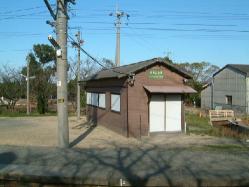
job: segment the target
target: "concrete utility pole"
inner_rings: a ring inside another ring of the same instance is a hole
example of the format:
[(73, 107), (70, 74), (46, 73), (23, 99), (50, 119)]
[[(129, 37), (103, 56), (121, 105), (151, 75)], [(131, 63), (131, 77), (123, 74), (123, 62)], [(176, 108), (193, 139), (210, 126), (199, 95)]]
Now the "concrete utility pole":
[(30, 115), (30, 101), (29, 98), (30, 100), (29, 96), (30, 84), (29, 82), (30, 78), (29, 75), (30, 77), (29, 72), (30, 58), (27, 60), (27, 73), (26, 77), (27, 89), (27, 115)]
[(75, 4), (75, 0), (57, 0), (57, 8), (56, 15), (53, 11), (48, 2), (48, 0), (44, 0), (45, 3), (51, 15), (56, 22), (55, 24), (56, 30), (56, 36), (57, 42), (49, 35), (49, 39), (54, 46), (58, 50), (56, 51), (57, 59), (57, 104), (58, 126), (58, 143), (59, 147), (64, 148), (69, 148), (69, 139), (68, 116), (68, 109), (67, 86), (67, 70), (68, 66), (67, 59), (67, 40), (68, 20), (69, 18), (67, 12), (67, 6), (68, 2)]
[(121, 24), (120, 19), (117, 19), (117, 21), (115, 25), (116, 25), (116, 49), (115, 62), (117, 67), (120, 66), (120, 26)]
[(56, 29), (56, 33), (58, 45), (60, 46), (61, 50), (61, 54), (57, 56), (57, 104), (58, 126), (58, 141), (59, 147), (64, 148), (68, 148), (69, 146), (69, 138), (68, 117), (68, 108), (67, 87), (67, 69), (68, 65), (67, 62), (67, 29), (68, 25), (67, 12), (67, 0), (57, 0), (57, 8)]
[(30, 80), (35, 78), (35, 76), (31, 76), (30, 78), (30, 57), (28, 57), (27, 60), (27, 70), (26, 75), (20, 74), (21, 76), (25, 78), (26, 82), (26, 88), (27, 86), (26, 95), (26, 104), (27, 112), (26, 110), (27, 115), (30, 115)]
[(80, 55), (81, 51), (81, 45), (83, 44), (83, 40), (81, 38), (81, 33), (79, 30), (77, 34), (76, 34), (78, 45), (77, 44), (78, 52), (78, 57), (77, 72), (77, 120), (80, 120), (80, 82), (79, 84), (80, 78), (80, 67), (81, 59)]
[(115, 16), (116, 18), (115, 24), (116, 30), (116, 49), (115, 62), (116, 66), (120, 66), (120, 30), (122, 22), (121, 21), (122, 17), (126, 16), (127, 18), (127, 20), (130, 16), (130, 15), (124, 12), (119, 10), (117, 5), (116, 9), (117, 10), (113, 13), (108, 14), (111, 16)]

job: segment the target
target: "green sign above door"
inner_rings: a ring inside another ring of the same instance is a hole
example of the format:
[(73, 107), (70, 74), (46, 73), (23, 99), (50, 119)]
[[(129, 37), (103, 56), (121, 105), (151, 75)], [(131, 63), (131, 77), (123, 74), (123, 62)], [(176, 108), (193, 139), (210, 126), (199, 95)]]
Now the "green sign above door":
[(149, 71), (149, 78), (152, 79), (163, 79), (164, 78), (164, 74), (162, 70), (158, 69), (153, 69)]

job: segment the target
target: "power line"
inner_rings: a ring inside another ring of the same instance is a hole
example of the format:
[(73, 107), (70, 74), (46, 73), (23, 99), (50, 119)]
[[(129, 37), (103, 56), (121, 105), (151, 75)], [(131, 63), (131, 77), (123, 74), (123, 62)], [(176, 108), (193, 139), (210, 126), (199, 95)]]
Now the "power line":
[(31, 50), (29, 49), (12, 49), (8, 50), (0, 50), (0, 53), (4, 53), (17, 52), (23, 52)]
[[(149, 47), (145, 49), (148, 49), (148, 51), (150, 54), (152, 50), (153, 52), (153, 48), (150, 46), (154, 46), (152, 45), (147, 44), (150, 42), (144, 41), (146, 40), (141, 37), (139, 37), (139, 34), (135, 31), (129, 27), (128, 27), (133, 34), (129, 35), (131, 36), (139, 43), (144, 47), (145, 46)], [(140, 38), (140, 40), (143, 44), (142, 45), (139, 41)], [(136, 35), (137, 37), (138, 38), (135, 37)]]
[[(119, 28), (127, 29), (132, 28), (133, 30), (137, 30), (154, 31), (169, 31), (189, 32), (227, 32), (244, 33), (249, 33), (249, 30), (245, 30), (239, 29), (241, 30), (231, 29), (219, 29), (205, 28), (189, 29), (173, 28), (169, 28), (151, 27), (132, 27), (124, 26)], [(104, 27), (83, 27), (84, 30), (101, 30), (99, 31), (106, 30), (112, 30), (112, 29)]]
[(120, 34), (121, 30), (122, 18), (126, 16), (127, 20), (129, 19), (130, 15), (124, 12), (119, 10), (117, 5), (116, 10), (114, 13), (111, 13), (108, 15), (113, 16), (117, 19), (116, 20), (114, 24), (116, 28), (116, 49), (115, 62), (116, 66), (120, 66)]
[(231, 24), (207, 24), (193, 23), (180, 23), (178, 24), (174, 24), (172, 25), (181, 26), (201, 26), (216, 27), (235, 27), (239, 25)]
[(223, 29), (224, 30), (218, 29), (186, 29), (170, 28), (166, 28), (146, 27), (148, 28), (144, 27), (131, 27), (134, 29), (140, 30), (144, 30), (161, 31), (171, 31), (188, 32), (232, 32), (245, 33), (249, 33), (249, 30), (239, 30)]
[(41, 9), (42, 8), (46, 8), (43, 6), (35, 6), (37, 7), (32, 7), (23, 9), (9, 10), (11, 11), (0, 12), (0, 15), (4, 14), (8, 14), (12, 13), (21, 12), (32, 10)]
[[(111, 24), (112, 26), (113, 22), (98, 21), (80, 21), (76, 23), (91, 24), (103, 24), (110, 25)], [(160, 23), (146, 22), (129, 22), (129, 24), (134, 25), (153, 25), (151, 24), (155, 25), (153, 24), (158, 24)]]
[(32, 13), (17, 15), (13, 15), (6, 17), (0, 19), (1, 20), (7, 20), (23, 17), (29, 16), (42, 15), (40, 14), (45, 13), (48, 11), (42, 11), (38, 12)]
[[(91, 59), (103, 68), (106, 69), (107, 69), (104, 65), (100, 63), (97, 59), (92, 56), (80, 46), (78, 46), (83, 53), (84, 53)], [(77, 42), (73, 39), (73, 36), (72, 38), (69, 34), (68, 37), (71, 41), (71, 42), (75, 42), (73, 43)]]
[[(85, 50), (80, 46), (78, 45), (78, 46), (82, 52), (86, 54), (86, 55), (100, 66), (104, 69), (102, 70), (108, 70), (112, 71), (116, 73), (127, 75), (130, 75), (126, 73), (125, 73), (115, 70), (112, 68), (108, 68), (104, 66), (104, 65), (91, 55)], [(68, 37), (71, 41), (72, 42), (77, 44), (77, 43), (74, 39), (73, 37), (68, 34)]]
[[(22, 33), (18, 34), (13, 34), (5, 33), (1, 33), (0, 38), (4, 38), (8, 39), (9, 38), (12, 37), (10, 38), (15, 37), (34, 37), (43, 36), (47, 34), (45, 33), (28, 33), (24, 34), (26, 33), (20, 34)], [(9, 37), (7, 38), (5, 37)]]

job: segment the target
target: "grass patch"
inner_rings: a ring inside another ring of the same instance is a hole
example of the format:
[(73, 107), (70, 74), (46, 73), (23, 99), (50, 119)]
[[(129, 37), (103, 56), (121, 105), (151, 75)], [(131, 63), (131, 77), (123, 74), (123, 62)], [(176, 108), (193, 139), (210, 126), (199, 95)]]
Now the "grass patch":
[[(29, 116), (25, 113), (27, 112), (17, 112), (19, 111), (9, 112), (5, 111), (0, 113), (0, 117), (36, 117), (51, 116), (57, 116), (57, 112), (55, 111), (51, 111), (44, 114), (40, 114), (37, 112), (31, 112)], [(76, 116), (76, 113), (68, 113), (68, 115), (69, 117)]]
[[(1, 113), (0, 112), (0, 117), (27, 117), (28, 115), (26, 113), (22, 112), (9, 112), (5, 111)], [(40, 114), (36, 112), (33, 112), (32, 114), (31, 112), (29, 116), (34, 117), (49, 116), (55, 116), (58, 114), (55, 112), (49, 112), (44, 114)]]
[(243, 146), (244, 145), (228, 144), (221, 144), (217, 145), (207, 145), (199, 147), (191, 147), (192, 150), (203, 151), (217, 151), (221, 152), (230, 151), (249, 151), (249, 147)]
[(209, 122), (209, 119), (205, 117), (199, 117), (198, 115), (187, 112), (185, 116), (187, 125), (187, 133), (192, 133), (202, 135), (214, 135), (219, 136), (217, 129), (211, 126)]
[(208, 118), (206, 117), (199, 117), (198, 115), (191, 113), (187, 112), (185, 116), (186, 117), (187, 129), (187, 133), (189, 134), (191, 133), (201, 135), (206, 135), (220, 137), (230, 137), (238, 139), (244, 139), (248, 138), (248, 134), (245, 134), (238, 131), (240, 130), (237, 130), (228, 126), (219, 126), (215, 127), (211, 126)]

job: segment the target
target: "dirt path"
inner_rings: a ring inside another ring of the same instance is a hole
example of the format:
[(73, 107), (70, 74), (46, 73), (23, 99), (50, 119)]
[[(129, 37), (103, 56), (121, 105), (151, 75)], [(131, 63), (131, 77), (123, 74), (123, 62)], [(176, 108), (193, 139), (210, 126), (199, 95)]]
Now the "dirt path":
[[(132, 138), (128, 138), (124, 137), (101, 126), (92, 129), (87, 127), (82, 124), (86, 123), (84, 118), (79, 122), (77, 122), (75, 117), (69, 117), (69, 124), (70, 138), (71, 146), (75, 147), (84, 148), (100, 148), (111, 147), (114, 145), (118, 145), (122, 147), (134, 147), (149, 146), (176, 147), (180, 147), (197, 146), (218, 144), (222, 145), (227, 144), (231, 145), (232, 144), (240, 144), (242, 143), (234, 139), (220, 138), (208, 136), (202, 136), (191, 134), (192, 135), (178, 134), (161, 134), (153, 135), (149, 137), (144, 137), (140, 140)], [(0, 118), (0, 145), (9, 145), (32, 146), (52, 146), (52, 147), (57, 145), (57, 117), (22, 117), (20, 118)]]

